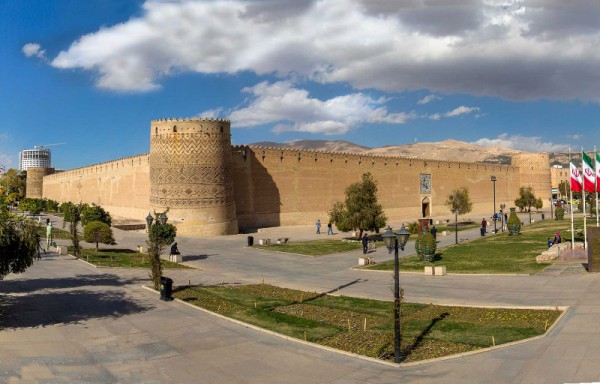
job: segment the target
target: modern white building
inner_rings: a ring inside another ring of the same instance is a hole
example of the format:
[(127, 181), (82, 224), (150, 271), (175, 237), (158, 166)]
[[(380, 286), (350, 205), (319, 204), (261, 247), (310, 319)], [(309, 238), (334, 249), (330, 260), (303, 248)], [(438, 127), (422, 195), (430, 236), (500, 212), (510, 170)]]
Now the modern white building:
[(49, 149), (45, 149), (42, 147), (38, 148), (25, 150), (20, 151), (19, 160), (19, 170), (24, 171), (31, 167), (42, 167), (51, 168), (51, 153)]

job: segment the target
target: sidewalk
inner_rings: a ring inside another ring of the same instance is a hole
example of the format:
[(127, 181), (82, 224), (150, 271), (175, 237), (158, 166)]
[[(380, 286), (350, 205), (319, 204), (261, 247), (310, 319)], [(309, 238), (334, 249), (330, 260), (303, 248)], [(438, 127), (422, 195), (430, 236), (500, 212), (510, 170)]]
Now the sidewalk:
[[(0, 285), (0, 332), (0, 382), (155, 383), (391, 383), (408, 382), (437, 383), (459, 382), (478, 383), (561, 383), (600, 381), (600, 276), (596, 274), (548, 274), (529, 276), (468, 276), (460, 275), (429, 277), (418, 274), (401, 274), (401, 283), (408, 301), (471, 305), (508, 305), (571, 306), (561, 324), (543, 339), (494, 351), (411, 367), (390, 367), (323, 350), (245, 328), (174, 302), (160, 302), (157, 294), (141, 289), (140, 284), (148, 284), (148, 269), (94, 268), (69, 257), (46, 255), (22, 275), (9, 275)], [(197, 257), (186, 263), (200, 268), (191, 270), (169, 270), (165, 273), (174, 279), (176, 285), (203, 283), (265, 282), (289, 287), (323, 292), (330, 291), (345, 295), (391, 300), (392, 273), (354, 270), (360, 251), (321, 257), (308, 257), (263, 251), (246, 246), (246, 235), (180, 240), (183, 255)], [(118, 231), (122, 244), (134, 244), (144, 239), (146, 234)], [(300, 233), (295, 238), (316, 237), (301, 227), (268, 229)], [(379, 247), (376, 258), (385, 257), (388, 252)], [(479, 235), (477, 228), (465, 234), (465, 238)]]

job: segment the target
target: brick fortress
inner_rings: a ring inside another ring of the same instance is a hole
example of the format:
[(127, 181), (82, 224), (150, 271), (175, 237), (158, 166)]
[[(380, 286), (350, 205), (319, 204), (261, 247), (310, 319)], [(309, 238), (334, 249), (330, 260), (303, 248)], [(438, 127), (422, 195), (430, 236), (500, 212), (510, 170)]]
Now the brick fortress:
[(370, 172), (378, 183), (378, 198), (390, 220), (411, 220), (421, 217), (444, 216), (452, 214), (444, 204), (447, 197), (455, 188), (468, 187), (473, 205), (472, 215), (489, 217), (493, 212), (493, 186), (489, 176), (496, 176), (496, 208), (501, 202), (511, 208), (521, 186), (532, 186), (535, 194), (548, 205), (551, 192), (550, 167), (547, 153), (520, 154), (513, 156), (511, 165), (500, 165), (409, 158), (249, 146), (231, 146), (230, 121), (221, 119), (187, 119), (163, 119), (151, 121), (150, 153), (120, 159), (54, 174), (51, 168), (33, 168), (28, 170), (27, 197), (99, 204), (104, 207), (117, 222), (142, 223), (148, 212), (169, 210), (169, 221), (177, 226), (179, 236), (229, 235), (254, 228), (284, 225), (302, 225), (314, 223), (317, 218), (327, 222), (327, 213), (336, 201), (343, 200), (346, 186), (360, 180), (363, 173)]

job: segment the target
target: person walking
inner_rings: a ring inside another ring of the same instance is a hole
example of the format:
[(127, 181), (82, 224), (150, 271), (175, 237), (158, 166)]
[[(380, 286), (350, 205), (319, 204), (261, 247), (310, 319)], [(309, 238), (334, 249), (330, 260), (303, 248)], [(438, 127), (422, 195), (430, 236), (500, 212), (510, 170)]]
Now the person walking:
[(53, 229), (52, 224), (49, 220), (46, 229), (46, 241), (47, 245), (46, 250), (48, 250), (53, 241)]
[(363, 236), (362, 240), (363, 254), (367, 254), (368, 248), (368, 240), (367, 233), (364, 233)]
[(315, 223), (316, 227), (316, 234), (320, 234), (321, 223), (319, 218)]
[(485, 216), (482, 220), (481, 225), (481, 236), (485, 236), (485, 234), (487, 231), (487, 222), (485, 218)]
[(333, 235), (332, 224), (330, 221), (328, 224), (328, 235)]
[(436, 240), (437, 230), (435, 226), (435, 225), (431, 228), (430, 232), (434, 239), (435, 240)]

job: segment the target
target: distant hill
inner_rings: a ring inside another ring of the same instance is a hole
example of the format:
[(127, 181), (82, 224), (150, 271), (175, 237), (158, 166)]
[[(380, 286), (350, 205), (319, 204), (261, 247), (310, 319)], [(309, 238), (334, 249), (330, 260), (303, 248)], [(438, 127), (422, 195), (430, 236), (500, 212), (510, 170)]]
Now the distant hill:
[(351, 152), (362, 153), (367, 152), (372, 149), (369, 147), (357, 145), (348, 141), (338, 140), (333, 141), (319, 140), (300, 140), (285, 143), (269, 142), (262, 142), (252, 143), (252, 145), (267, 147), (279, 147), (310, 150), (344, 152)]
[(487, 147), (455, 140), (447, 140), (440, 142), (423, 142), (405, 145), (393, 146), (389, 146), (378, 148), (373, 148), (357, 145), (350, 142), (338, 140), (334, 141), (318, 140), (300, 140), (287, 143), (265, 142), (252, 143), (251, 145), (270, 147), (280, 147), (298, 149), (325, 151), (347, 152), (409, 157), (412, 158), (422, 158), (436, 160), (458, 160), (468, 162), (480, 162), (498, 164), (510, 164), (511, 156), (522, 151), (512, 149), (499, 146)]

